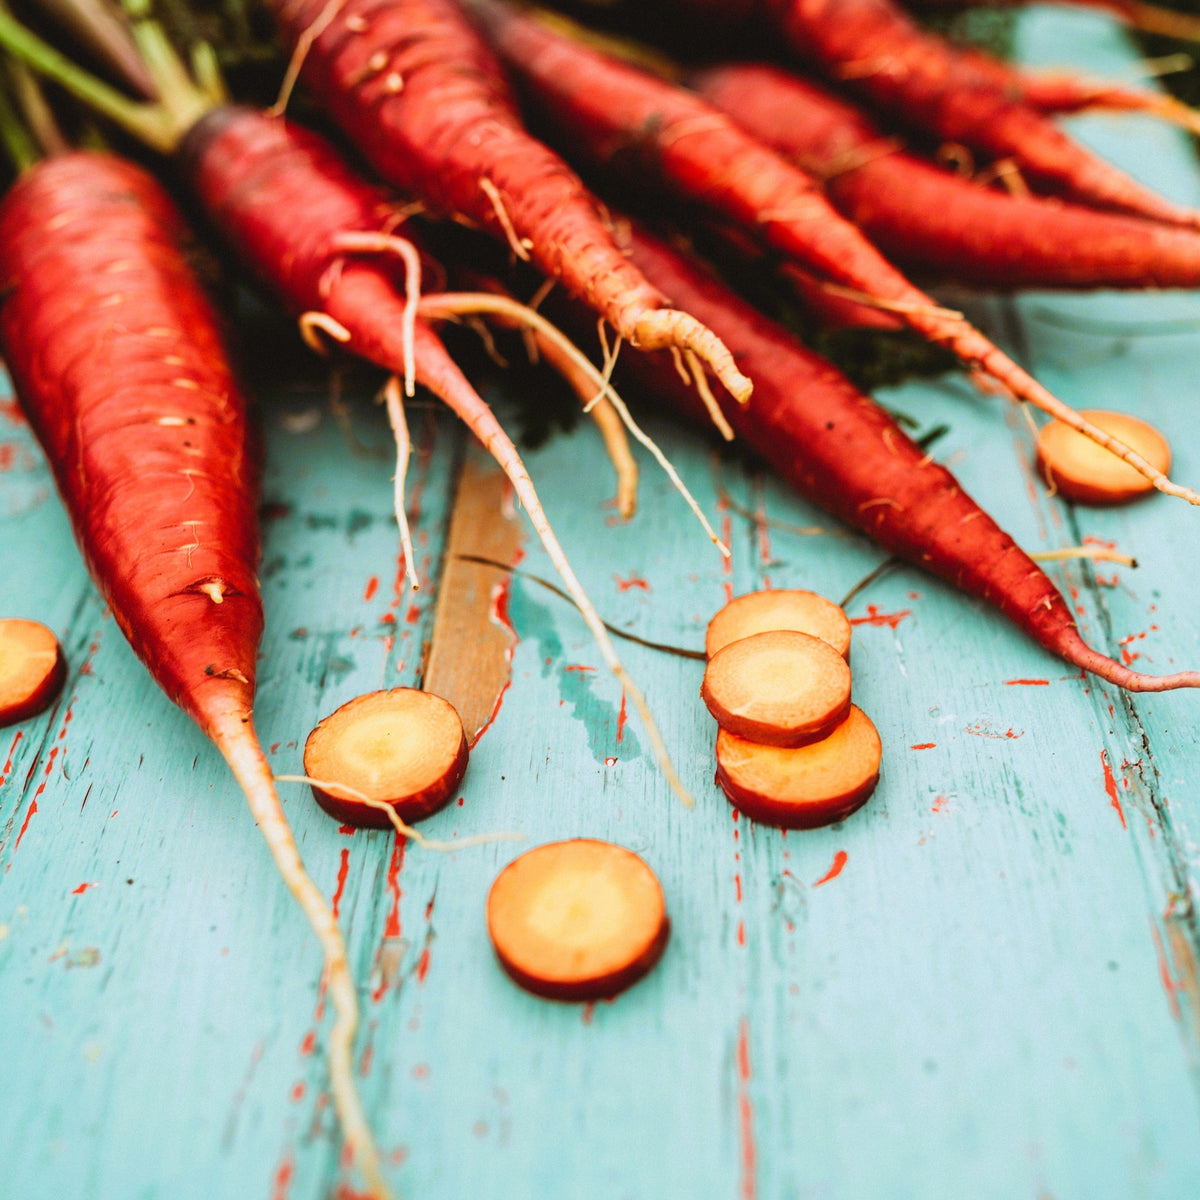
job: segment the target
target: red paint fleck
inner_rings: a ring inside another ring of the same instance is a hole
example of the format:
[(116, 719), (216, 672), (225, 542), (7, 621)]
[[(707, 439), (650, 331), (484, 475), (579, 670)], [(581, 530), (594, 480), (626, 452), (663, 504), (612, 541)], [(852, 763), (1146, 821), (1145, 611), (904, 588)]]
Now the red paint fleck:
[(335, 921), (338, 919), (340, 905), (348, 876), (349, 866), (349, 848), (343, 848), (340, 853), (340, 864), (337, 879), (336, 889), (331, 901), (332, 915)]
[(1047, 679), (1018, 678), (1005, 681), (1005, 686), (1048, 686), (1050, 681)]
[(349, 824), (344, 824), (339, 826), (338, 831), (340, 835), (347, 836), (354, 836), (356, 832), (356, 827)]
[(12, 443), (0, 443), (0, 472), (8, 471), (12, 466), (15, 459), (15, 445)]
[(616, 740), (618, 744), (622, 742), (627, 717), (626, 694), (623, 687), (618, 717)]
[(618, 761), (617, 757), (611, 756), (605, 757), (605, 766), (609, 768), (613, 767)]
[(384, 938), (400, 938), (402, 930), (400, 915), (400, 903), (402, 895), (399, 878), (403, 866), (407, 841), (408, 840), (397, 833), (386, 877), (386, 886), (392, 897), (392, 903), (385, 925)]
[[(727, 502), (723, 496), (718, 506), (723, 513), (722, 520), (721, 539), (724, 545), (732, 551), (732, 519), (727, 510)], [(734, 597), (732, 577), (733, 569), (733, 563), (732, 552), (728, 555), (723, 555), (723, 569), (725, 577), (723, 585), (726, 603), (731, 603)]]
[(428, 1078), (430, 1074), (430, 1069), (429, 1064), (421, 1063), (414, 1066), (412, 1070), (412, 1075), (414, 1079), (422, 1080)]
[[(53, 768), (54, 762), (60, 748), (56, 745), (52, 747), (48, 758), (42, 781), (35, 792), (13, 848), (15, 852), (20, 846), (22, 840), (29, 827), (32, 818), (38, 810), (38, 799), (43, 793), (47, 785), (48, 778)], [(34, 768), (30, 771), (31, 777), (37, 764), (35, 760)]]
[(26, 422), (22, 411), (15, 400), (2, 400), (0, 403), (0, 415), (7, 419), (10, 423), (23, 426)]
[(394, 625), (396, 621), (395, 615), (389, 611), (380, 616), (379, 621), (381, 624)]
[(405, 620), (407, 624), (413, 625), (419, 622), (422, 614), (421, 606), (414, 602), (410, 606), (405, 615)]
[(366, 585), (363, 598), (364, 602), (370, 602), (374, 597), (378, 591), (379, 583), (378, 577), (373, 575), (369, 579)]
[(982, 722), (972, 726), (965, 727), (965, 732), (975, 736), (998, 740), (1008, 739), (1015, 740), (1024, 736), (1025, 731), (1016, 731), (1011, 727), (1001, 732), (994, 731)]
[(1166, 993), (1169, 1007), (1172, 1017), (1178, 1021), (1181, 1017), (1181, 1009), (1178, 997), (1176, 984), (1171, 974), (1168, 960), (1158, 928), (1152, 924), (1151, 928), (1158, 964), (1161, 983)]
[(294, 1176), (294, 1163), (290, 1155), (286, 1155), (280, 1164), (273, 1179), (271, 1200), (287, 1200), (288, 1193)]
[(1097, 585), (1110, 588), (1117, 587), (1120, 581), (1118, 573), (1115, 573), (1110, 577), (1103, 576), (1098, 573), (1093, 574)]
[(297, 1103), (302, 1100), (306, 1092), (306, 1086), (304, 1081), (297, 1081), (293, 1086), (290, 1093), (291, 1102)]
[(7, 758), (3, 768), (0, 772), (0, 785), (2, 785), (7, 779), (12, 770), (14, 758), (17, 747), (24, 735), (24, 731), (18, 730), (15, 735)]
[(316, 1047), (317, 1041), (317, 1035), (315, 1030), (310, 1030), (303, 1038), (299, 1048), (299, 1052), (302, 1057), (307, 1057), (312, 1055)]
[(734, 875), (734, 879), (736, 896), (736, 901), (739, 905), (743, 900), (742, 883), (740, 873)]
[(912, 610), (908, 609), (889, 614), (880, 612), (878, 606), (872, 604), (867, 607), (867, 616), (852, 618), (849, 623), (853, 626), (863, 625), (882, 626), (888, 626), (895, 630), (901, 621), (911, 614)]
[(948, 796), (944, 795), (938, 795), (935, 799), (932, 806), (931, 811), (937, 814), (943, 814), (948, 811), (950, 802)]
[(754, 1112), (749, 1090), (752, 1079), (752, 1068), (750, 1056), (750, 1035), (748, 1019), (744, 1017), (740, 1020), (737, 1047), (738, 1100), (741, 1171), (739, 1190), (740, 1200), (757, 1200), (757, 1158), (754, 1131)]
[(744, 947), (746, 943), (745, 926), (743, 921), (738, 922), (736, 937), (737, 943), (740, 947)]
[(817, 887), (829, 882), (838, 876), (842, 871), (848, 860), (848, 856), (845, 850), (838, 850), (835, 854), (832, 864), (828, 871), (819, 879), (813, 883), (812, 887)]
[(88, 890), (98, 885), (94, 882), (81, 882), (77, 887), (72, 890), (71, 895), (82, 895)]
[[(509, 635), (510, 643), (506, 653), (506, 658), (510, 668), (509, 674), (497, 695), (493, 709), (487, 720), (469, 742), (469, 749), (473, 750), (481, 738), (491, 727), (499, 714), (504, 698), (511, 683), (511, 665), (513, 653), (519, 638), (509, 616), (509, 607), (511, 596), (511, 576), (507, 576), (492, 588), (489, 618), (492, 622), (501, 626)], [(519, 563), (523, 557), (523, 553), (518, 553), (515, 557), (512, 565)]]
[(582, 1022), (586, 1025), (590, 1025), (593, 1020), (596, 1006), (594, 1001), (587, 1001), (583, 1007), (582, 1014)]
[(647, 592), (651, 591), (650, 586), (646, 580), (635, 574), (631, 574), (628, 579), (623, 579), (619, 576), (614, 574), (613, 578), (617, 585), (619, 591), (623, 593), (632, 589), (636, 589), (643, 590)]
[(423, 949), (416, 968), (417, 983), (424, 984), (428, 974), (430, 963), (430, 949), (427, 944)]
[(1100, 755), (1104, 776), (1105, 789), (1112, 806), (1116, 811), (1120, 819), (1123, 828), (1127, 828), (1126, 820), (1118, 794), (1115, 779), (1107, 755), (1107, 751), (1102, 749)]
[(359, 1072), (362, 1077), (368, 1077), (373, 1063), (374, 1051), (374, 1042), (372, 1038), (367, 1044), (360, 1059)]
[(578, 664), (571, 664), (563, 666), (564, 671), (581, 673), (594, 672), (598, 669), (594, 666)]
[(922, 743), (910, 745), (910, 749), (915, 750), (924, 750), (936, 748), (936, 743)]

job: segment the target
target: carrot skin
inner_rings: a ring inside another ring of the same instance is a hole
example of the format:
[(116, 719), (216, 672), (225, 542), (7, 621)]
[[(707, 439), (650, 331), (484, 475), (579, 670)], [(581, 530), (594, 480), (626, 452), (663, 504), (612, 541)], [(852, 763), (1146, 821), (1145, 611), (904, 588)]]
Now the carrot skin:
[(830, 199), (889, 259), (959, 280), (1001, 287), (1195, 287), (1200, 285), (1200, 233), (1041, 197), (1012, 195), (962, 178), (889, 144), (883, 133), (860, 111), (806, 80), (772, 66), (748, 64), (714, 68), (692, 81), (700, 94), (731, 116), (749, 132), (824, 182)]
[(255, 576), (259, 550), (255, 504), (257, 472), (246, 445), (244, 399), (228, 367), (215, 313), (184, 261), (185, 228), (167, 195), (139, 168), (109, 155), (72, 154), (44, 162), (23, 175), (0, 206), (0, 260), (4, 265), (0, 334), (16, 390), (47, 453), (87, 564), (120, 627), (165, 692), (207, 731), (229, 713), (249, 717), (263, 617)]
[[(683, 257), (634, 227), (629, 238), (630, 254), (648, 276), (717, 331), (756, 379), (755, 395), (747, 406), (723, 406), (734, 431), (805, 497), (871, 537), (887, 551), (932, 573), (960, 590), (991, 605), (1050, 652), (1131, 691), (1153, 691), (1200, 685), (1200, 672), (1157, 677), (1138, 674), (1085, 645), (1066, 602), (1039, 566), (967, 495), (953, 475), (910, 439), (890, 416), (831, 366)], [(622, 364), (677, 408), (700, 421), (707, 420), (689, 390), (681, 386), (669, 360), (656, 356), (631, 356)]]

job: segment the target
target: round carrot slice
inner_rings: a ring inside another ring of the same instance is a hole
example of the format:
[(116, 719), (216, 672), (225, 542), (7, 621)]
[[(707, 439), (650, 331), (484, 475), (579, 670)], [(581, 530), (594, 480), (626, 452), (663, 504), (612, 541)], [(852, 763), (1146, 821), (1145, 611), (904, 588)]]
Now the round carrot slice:
[(856, 706), (852, 706), (846, 720), (822, 741), (795, 749), (765, 746), (748, 741), (722, 728), (716, 742), (717, 780), (731, 802), (753, 820), (786, 828), (812, 828), (841, 820), (866, 802), (878, 782), (882, 753), (881, 741), (873, 722)]
[(845, 660), (831, 645), (815, 637), (794, 631), (767, 631), (730, 643), (709, 660), (700, 692), (704, 702), (721, 727), (760, 744), (795, 747), (823, 738), (844, 719), (850, 706), (851, 676)]
[(791, 630), (808, 634), (829, 643), (845, 658), (849, 658), (852, 628), (843, 608), (812, 591), (798, 590), (764, 590), (739, 596), (719, 610), (709, 623), (706, 635), (706, 652), (709, 658), (734, 641), (762, 632), (777, 630)]
[(402, 821), (415, 821), (430, 814), (447, 802), (463, 777), (468, 762), (468, 750), (461, 720), (453, 705), (430, 693), (406, 687), (366, 694), (349, 701), (319, 723), (306, 740), (304, 755), (305, 773), (316, 781), (312, 790), (319, 804), (338, 821), (359, 826), (385, 828), (391, 824), (387, 813), (352, 796), (354, 791), (391, 806)]
[[(1113, 454), (1059, 421), (1053, 421), (1042, 428), (1037, 439), (1037, 458), (1039, 470), (1047, 483), (1068, 499), (1086, 504), (1103, 505), (1124, 503), (1154, 491), (1153, 483)], [(1137, 418), (1121, 413), (1093, 410), (1081, 412), (1082, 416), (1128, 446), (1164, 474), (1171, 468), (1171, 450), (1165, 438), (1153, 427)]]
[(10, 618), (0, 620), (0, 726), (17, 723), (35, 715), (49, 705), (61, 689), (66, 677), (66, 662), (54, 633), (44, 625), (30, 620)]
[(505, 867), (492, 886), (487, 903), (488, 930), (502, 966), (515, 981), (529, 991), (554, 999), (573, 1000), (607, 997), (637, 981), (659, 960), (670, 932), (662, 889), (652, 870), (633, 852), (603, 841), (580, 839), (544, 845), (527, 852)]

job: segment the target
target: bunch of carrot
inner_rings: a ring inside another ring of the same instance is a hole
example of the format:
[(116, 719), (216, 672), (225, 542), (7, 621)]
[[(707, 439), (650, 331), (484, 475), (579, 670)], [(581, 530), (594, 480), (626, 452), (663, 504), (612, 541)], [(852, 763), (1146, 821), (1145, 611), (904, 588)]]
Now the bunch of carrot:
[[(504, 467), (614, 671), (654, 726), (555, 540), (515, 446), (440, 344), (434, 324), (481, 311), (528, 330), (593, 403), (623, 407), (610, 382), (616, 347), (596, 369), (537, 313), (492, 290), (422, 292), (422, 280), (455, 271), (433, 261), (399, 202), (416, 199), (426, 216), (486, 230), (570, 295), (574, 322), (600, 322), (633, 349), (620, 363), (638, 383), (748, 443), (801, 491), (899, 554), (993, 605), (1053, 653), (1130, 690), (1200, 686), (1196, 671), (1156, 678), (1132, 671), (1086, 645), (1054, 584), (930, 457), (837, 371), (715, 279), (702, 264), (622, 218), (588, 190), (573, 164), (625, 181), (624, 197), (659, 191), (726, 237), (778, 253), (806, 286), (902, 324), (958, 355), (971, 370), (1100, 443), (1160, 490), (1200, 502), (1155, 464), (1061, 402), (963, 319), (908, 280), (896, 264), (992, 286), (1195, 286), (1200, 280), (1200, 215), (1156, 196), (1068, 141), (1045, 114), (1095, 103), (1143, 106), (1186, 121), (1189, 114), (1117, 90), (1034, 79), (938, 42), (885, 0), (676, 0), (699, 18), (740, 22), (790, 46), (805, 63), (907, 129), (968, 145), (980, 159), (1001, 160), (1011, 193), (954, 175), (904, 148), (902, 135), (789, 71), (763, 66), (714, 66), (684, 87), (585, 43), (578, 30), (493, 0), (267, 0), (291, 57), (281, 102), (300, 79), (397, 196), (357, 174), (330, 142), (279, 115), (230, 105), (211, 69), (193, 81), (139, 2), (128, 26), (102, 3), (79, 6), (111, 21), (76, 30), (128, 85), (122, 92), (83, 73), (0, 11), (0, 41), (18, 57), (166, 156), (213, 226), (318, 347), (330, 340), (389, 372), (388, 410), (403, 441), (403, 399), (420, 382), (461, 416)], [(156, 678), (217, 743), (243, 784), (284, 874), (320, 934), (340, 1014), (333, 1052), (337, 1107), (375, 1195), (388, 1194), (348, 1072), (355, 1000), (336, 924), (301, 867), (251, 728), (255, 650), (262, 620), (254, 576), (258, 542), (242, 400), (221, 354), (215, 319), (182, 258), (183, 224), (157, 183), (113, 157), (61, 155), (29, 168), (0, 208), (0, 254), (7, 272), (0, 327), (11, 372), (53, 464), (84, 553), (121, 626)], [(529, 133), (506, 69), (560, 151)]]

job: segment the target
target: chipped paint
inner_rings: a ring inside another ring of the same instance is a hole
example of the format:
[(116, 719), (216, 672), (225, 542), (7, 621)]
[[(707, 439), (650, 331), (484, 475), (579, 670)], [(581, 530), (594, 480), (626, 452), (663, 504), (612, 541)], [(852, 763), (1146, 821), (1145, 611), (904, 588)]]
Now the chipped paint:
[(840, 848), (835, 854), (832, 864), (826, 873), (811, 885), (815, 888), (821, 886), (831, 881), (841, 874), (848, 860), (848, 853)]

